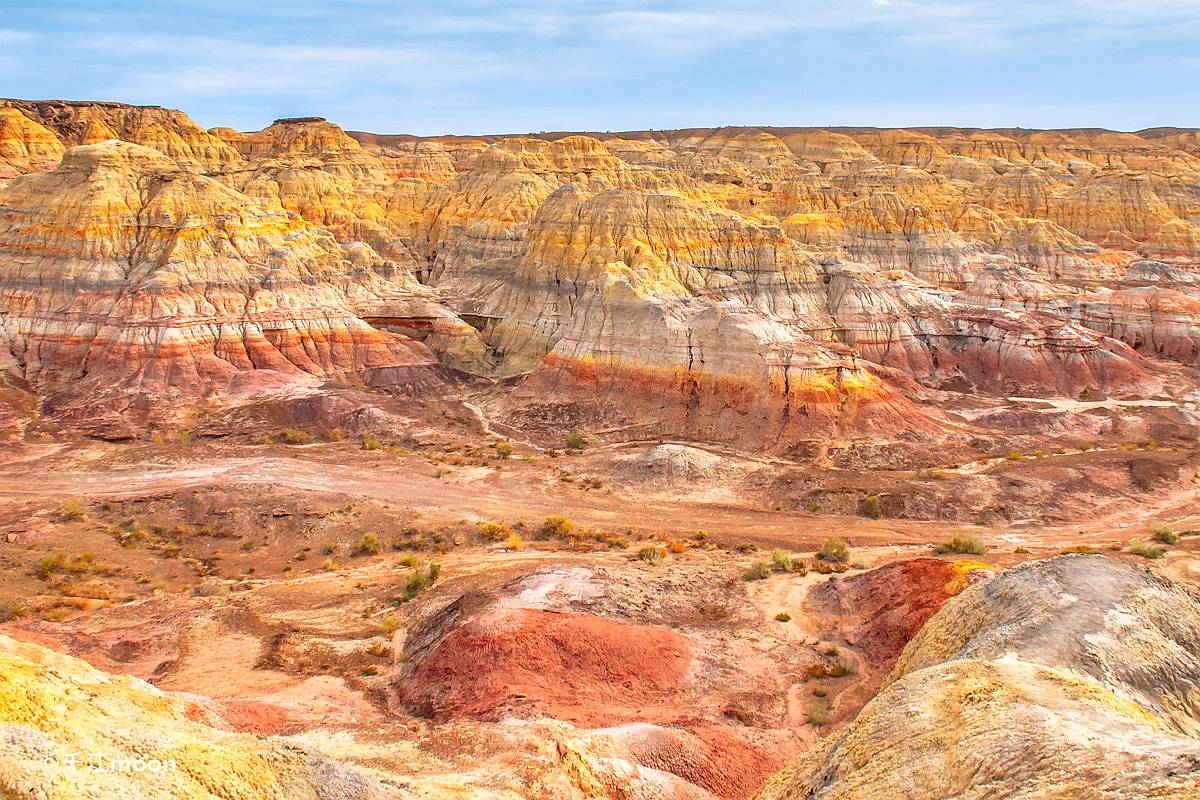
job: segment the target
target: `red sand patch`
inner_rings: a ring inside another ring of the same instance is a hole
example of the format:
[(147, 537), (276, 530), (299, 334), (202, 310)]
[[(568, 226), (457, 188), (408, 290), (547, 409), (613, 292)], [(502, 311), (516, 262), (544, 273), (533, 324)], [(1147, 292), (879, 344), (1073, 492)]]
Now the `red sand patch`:
[(876, 666), (889, 668), (906, 644), (947, 600), (967, 586), (967, 574), (980, 566), (971, 562), (958, 562), (929, 558), (919, 558), (894, 563), (857, 575), (834, 578), (814, 588), (807, 601), (812, 610), (835, 617), (847, 640)]
[(527, 609), (505, 609), (487, 613), (448, 633), (421, 663), (409, 681), (399, 687), (400, 702), (418, 714), (440, 721), (466, 717), (495, 719), (515, 712), (525, 716), (547, 716), (585, 726), (600, 726), (657, 716), (682, 702), (693, 652), (688, 638), (663, 628), (625, 624), (590, 615)]
[(765, 753), (728, 727), (701, 720), (682, 722), (680, 727), (634, 726), (618, 734), (640, 764), (676, 775), (722, 798), (750, 798), (767, 778), (787, 764), (794, 754), (786, 752)]
[(300, 719), (285, 708), (272, 704), (256, 701), (241, 701), (223, 700), (221, 704), (223, 717), (234, 731), (271, 735), (292, 733), (304, 729)]

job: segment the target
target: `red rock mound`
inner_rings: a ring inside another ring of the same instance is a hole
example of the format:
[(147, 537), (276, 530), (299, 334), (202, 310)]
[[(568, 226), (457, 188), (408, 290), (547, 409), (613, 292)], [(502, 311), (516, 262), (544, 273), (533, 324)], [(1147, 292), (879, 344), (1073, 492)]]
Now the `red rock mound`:
[(876, 665), (889, 668), (905, 645), (946, 601), (968, 585), (969, 575), (985, 567), (975, 562), (958, 562), (927, 558), (918, 558), (889, 564), (877, 569), (847, 577), (836, 577), (814, 588), (808, 599), (810, 610), (837, 618), (847, 640)]
[(682, 702), (693, 651), (686, 637), (662, 628), (625, 624), (590, 615), (526, 609), (501, 609), (486, 613), (450, 632), (434, 647), (398, 691), (399, 701), (413, 712), (440, 721), (466, 717), (495, 719), (514, 713), (524, 716), (548, 716), (588, 727), (617, 724), (628, 720), (653, 718)]

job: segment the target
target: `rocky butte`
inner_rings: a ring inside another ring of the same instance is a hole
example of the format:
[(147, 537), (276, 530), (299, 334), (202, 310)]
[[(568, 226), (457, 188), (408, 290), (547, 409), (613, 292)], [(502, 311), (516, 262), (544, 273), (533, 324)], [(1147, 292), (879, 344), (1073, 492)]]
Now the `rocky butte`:
[[(200, 127), (179, 110), (117, 103), (0, 99), (0, 794), (22, 798), (524, 798), (641, 800), (927, 798), (1190, 798), (1200, 796), (1200, 157), (1196, 130), (757, 128), (425, 137), (347, 131), (318, 115), (278, 120), (260, 132)], [(65, 754), (171, 767), (131, 774), (65, 768)]]

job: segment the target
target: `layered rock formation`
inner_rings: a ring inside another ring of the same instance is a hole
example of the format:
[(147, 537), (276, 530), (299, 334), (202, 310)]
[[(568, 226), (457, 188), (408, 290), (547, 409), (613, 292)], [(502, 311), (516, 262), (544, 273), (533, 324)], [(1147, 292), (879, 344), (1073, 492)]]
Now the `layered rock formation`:
[[(320, 118), (281, 120), (260, 132), (205, 131), (174, 110), (101, 103), (0, 101), (0, 177), (50, 170), (64, 148), (116, 137), (163, 153), (179, 169), (229, 191), (221, 208), (247, 208), (333, 240), (369, 263), (375, 278), (353, 281), (351, 313), (396, 333), (435, 332), (425, 343), (456, 365), (490, 377), (519, 379), (488, 402), (508, 422), (534, 430), (570, 425), (744, 441), (783, 449), (803, 439), (862, 434), (920, 436), (946, 431), (923, 388), (1045, 396), (1147, 395), (1185, 387), (1169, 361), (1196, 366), (1200, 160), (1185, 132), (913, 130), (717, 129), (533, 137), (421, 138), (348, 133)], [(410, 294), (428, 300), (421, 314), (365, 301), (377, 295)], [(360, 355), (339, 355), (339, 369), (373, 368), (379, 359)], [(20, 209), (35, 185), (16, 182), (3, 204)], [(305, 309), (314, 299), (297, 296), (287, 306)], [(71, 201), (54, 197), (67, 216)], [(68, 153), (64, 171), (79, 167)]]
[(1193, 590), (1143, 569), (1101, 556), (1068, 556), (1028, 563), (972, 587), (948, 602), (905, 648), (883, 691), (862, 710), (855, 721), (768, 783), (758, 796), (762, 800), (786, 799), (995, 797), (1000, 798), (1191, 798), (1200, 793), (1200, 600)]
[(252, 392), (302, 379), (351, 378), (379, 387), (417, 391), (439, 385), (444, 368), (423, 343), (367, 325), (358, 315), (363, 309), (394, 319), (422, 318), (434, 330), (443, 320), (442, 342), (450, 347), (456, 333), (472, 339), (473, 333), (438, 306), (405, 268), (384, 260), (364, 244), (339, 244), (327, 233), (291, 215), (271, 211), (216, 180), (182, 169), (175, 161), (150, 148), (114, 140), (70, 149), (54, 171), (15, 179), (4, 191), (0, 222), (0, 317), (11, 353), (27, 381), (46, 396), (49, 411), (78, 403), (78, 414), (87, 415), (100, 395), (110, 400), (109, 411), (134, 410), (148, 398), (200, 399), (218, 392)]

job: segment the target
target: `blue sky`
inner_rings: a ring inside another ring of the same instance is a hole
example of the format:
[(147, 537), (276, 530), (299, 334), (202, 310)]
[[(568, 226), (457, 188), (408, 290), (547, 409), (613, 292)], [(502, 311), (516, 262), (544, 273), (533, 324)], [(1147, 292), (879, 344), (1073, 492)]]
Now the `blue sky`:
[(280, 116), (321, 115), (352, 129), (420, 134), (633, 129), (726, 125), (927, 125), (1056, 127), (1095, 126), (1130, 130), (1155, 125), (1200, 126), (1200, 0), (791, 0), (692, 0), (552, 2), (548, 0), (416, 2), (272, 0), (147, 2), (54, 0), (0, 0), (0, 97), (104, 99), (180, 107), (203, 125), (258, 129)]

